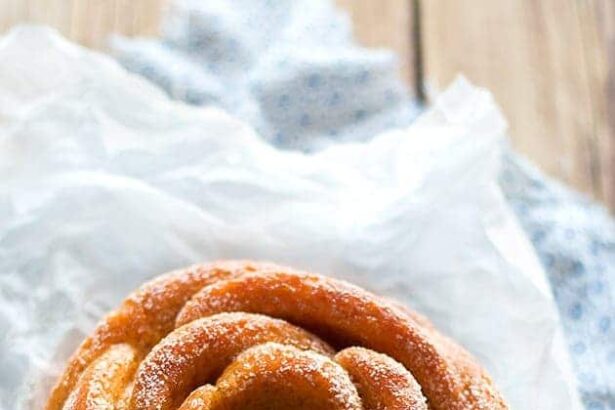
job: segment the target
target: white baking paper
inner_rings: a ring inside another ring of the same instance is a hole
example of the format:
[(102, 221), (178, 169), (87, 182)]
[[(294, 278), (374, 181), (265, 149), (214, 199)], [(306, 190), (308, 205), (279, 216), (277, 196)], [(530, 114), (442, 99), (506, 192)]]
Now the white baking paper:
[(366, 143), (333, 146), (313, 155), (279, 151), (266, 144), (245, 125), (216, 109), (196, 108), (173, 102), (155, 87), (126, 72), (108, 57), (74, 46), (49, 29), (22, 28), (0, 39), (0, 350), (0, 404), (7, 409), (41, 409), (50, 384), (68, 356), (101, 316), (145, 280), (173, 268), (223, 258), (248, 258), (269, 260), (348, 279), (376, 292), (396, 297), (430, 317), (438, 327), (468, 348), (488, 368), (514, 409), (560, 410), (581, 409), (550, 290), (531, 247), (506, 206), (496, 182), (505, 125), (489, 94), (461, 81), (439, 98), (433, 108), (408, 129), (387, 132)]

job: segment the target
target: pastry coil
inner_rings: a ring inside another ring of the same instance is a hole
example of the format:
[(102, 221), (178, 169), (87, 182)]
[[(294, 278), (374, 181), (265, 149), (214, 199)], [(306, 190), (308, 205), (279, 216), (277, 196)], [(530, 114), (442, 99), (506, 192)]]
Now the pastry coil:
[(425, 409), (448, 410), (508, 408), (488, 375), (467, 352), (454, 342), (441, 334), (422, 316), (346, 282), (265, 263), (228, 261), (196, 266), (164, 275), (146, 284), (126, 299), (119, 308), (104, 319), (73, 355), (50, 395), (46, 410), (154, 409), (158, 410), (259, 409), (311, 409), (370, 410)]

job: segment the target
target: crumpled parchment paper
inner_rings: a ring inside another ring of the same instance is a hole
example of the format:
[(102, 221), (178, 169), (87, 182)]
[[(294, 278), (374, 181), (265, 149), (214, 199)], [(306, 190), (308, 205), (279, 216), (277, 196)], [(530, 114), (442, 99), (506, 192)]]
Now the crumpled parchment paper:
[(489, 94), (460, 81), (411, 127), (382, 134), (367, 143), (334, 146), (312, 155), (280, 151), (263, 142), (250, 128), (219, 110), (189, 107), (169, 100), (159, 89), (126, 72), (107, 57), (70, 44), (51, 30), (24, 27), (0, 39), (0, 319), (1, 337), (0, 403), (4, 408), (40, 409), (50, 386), (67, 357), (102, 315), (145, 280), (168, 270), (197, 262), (226, 258), (266, 259), (347, 279), (374, 291), (397, 298), (430, 317), (441, 330), (458, 340), (485, 364), (514, 409), (581, 409), (579, 403), (552, 296), (533, 251), (503, 199), (497, 181), (505, 124)]

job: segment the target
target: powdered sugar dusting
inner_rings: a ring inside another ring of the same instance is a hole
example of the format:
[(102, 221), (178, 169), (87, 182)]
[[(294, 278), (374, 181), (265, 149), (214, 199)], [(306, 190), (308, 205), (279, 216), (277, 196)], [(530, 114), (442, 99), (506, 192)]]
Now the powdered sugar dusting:
[[(428, 321), (405, 309), (345, 282), (267, 264), (262, 265), (246, 262), (224, 262), (176, 272), (153, 281), (127, 299), (119, 310), (108, 317), (82, 348), (86, 355), (77, 355), (73, 362), (87, 370), (68, 399), (71, 408), (80, 409), (78, 397), (80, 389), (88, 393), (90, 409), (105, 409), (104, 400), (114, 400), (114, 408), (163, 410), (209, 408), (209, 403), (243, 403), (247, 400), (279, 400), (282, 407), (301, 396), (303, 404), (327, 403), (324, 408), (346, 410), (369, 408), (379, 410), (426, 409), (428, 400), (431, 409), (486, 409), (502, 410), (507, 408), (487, 376), (467, 353), (453, 342), (439, 334)], [(91, 373), (91, 367), (105, 365), (100, 361), (92, 363), (93, 352), (106, 352), (119, 344), (132, 345), (142, 361), (134, 377), (119, 376), (116, 363), (107, 363), (107, 370)], [(345, 349), (334, 357), (334, 351), (327, 343), (301, 327), (309, 328), (319, 334), (361, 347)], [(93, 374), (100, 379), (85, 381), (85, 374)], [(68, 389), (71, 383), (59, 384)], [(61, 409), (52, 405), (49, 410)]]
[[(363, 408), (355, 386), (343, 368), (326, 356), (312, 351), (303, 351), (294, 347), (275, 343), (266, 343), (247, 350), (239, 356), (221, 377), (218, 386), (221, 396), (226, 397), (230, 400), (237, 400), (237, 391), (248, 392), (254, 383), (258, 386), (282, 386), (291, 392), (294, 399), (303, 395), (309, 395), (313, 398), (317, 398), (319, 403), (326, 403), (328, 408), (344, 410), (359, 410)], [(278, 396), (275, 400), (283, 400)]]

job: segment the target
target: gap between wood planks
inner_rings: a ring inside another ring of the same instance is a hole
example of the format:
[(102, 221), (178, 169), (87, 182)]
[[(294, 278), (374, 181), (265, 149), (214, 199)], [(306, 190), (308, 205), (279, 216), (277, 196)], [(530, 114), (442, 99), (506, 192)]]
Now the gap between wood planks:
[[(382, 0), (377, 2), (338, 0), (338, 4), (347, 9), (355, 22), (356, 35), (364, 45), (394, 48), (402, 58), (402, 73), (417, 97), (423, 100), (443, 89), (461, 72), (476, 84), (488, 88), (494, 95), (510, 123), (510, 134), (513, 146), (548, 173), (603, 202), (615, 211), (615, 6), (612, 0), (590, 0), (584, 3), (573, 0), (525, 0), (505, 1), (479, 0)], [(399, 39), (405, 35), (406, 43)]]
[(420, 2), (421, 47), (425, 85), (442, 90), (460, 71), (478, 85), (487, 87), (494, 95), (509, 121), (511, 138), (514, 146), (548, 173), (608, 204), (611, 210), (615, 209), (615, 139), (613, 76), (615, 6), (611, 0), (591, 0), (584, 2), (573, 0), (522, 0), (508, 1), (470, 0), (462, 2), (455, 0), (415, 0)]

